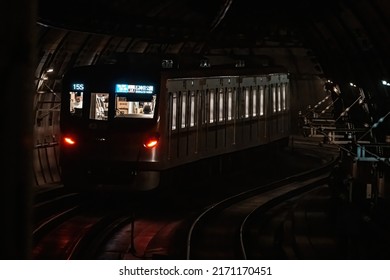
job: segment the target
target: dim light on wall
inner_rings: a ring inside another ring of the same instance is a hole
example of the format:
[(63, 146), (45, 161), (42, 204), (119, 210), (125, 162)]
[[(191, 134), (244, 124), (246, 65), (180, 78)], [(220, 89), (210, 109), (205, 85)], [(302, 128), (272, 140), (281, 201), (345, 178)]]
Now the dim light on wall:
[(382, 80), (382, 84), (386, 86), (390, 86), (390, 83), (385, 80)]

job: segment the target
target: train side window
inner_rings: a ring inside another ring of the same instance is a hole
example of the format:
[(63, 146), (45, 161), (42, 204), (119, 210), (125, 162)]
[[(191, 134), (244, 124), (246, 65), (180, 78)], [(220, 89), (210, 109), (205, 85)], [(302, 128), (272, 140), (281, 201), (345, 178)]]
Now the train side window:
[(264, 86), (261, 86), (260, 89), (260, 102), (259, 100), (260, 104), (259, 103), (260, 110), (260, 116), (263, 116), (264, 114)]
[(225, 89), (221, 88), (219, 90), (219, 101), (218, 99), (219, 105), (219, 121), (223, 121), (224, 119), (224, 90)]
[(214, 113), (215, 95), (215, 91), (214, 89), (210, 89), (209, 94), (209, 123), (214, 123)]
[(83, 101), (83, 92), (70, 92), (70, 113), (72, 116), (81, 117), (82, 117)]
[(275, 85), (271, 85), (272, 89), (272, 101), (273, 111), (275, 114), (276, 110), (276, 101), (277, 103), (276, 96), (276, 89)]
[(286, 85), (284, 82), (282, 85), (282, 94), (283, 106), (283, 110), (284, 110), (288, 109), (286, 107)]
[(245, 97), (244, 95), (245, 101), (245, 118), (248, 118), (249, 117), (249, 113), (250, 105), (249, 107), (250, 101), (249, 103), (250, 93), (250, 89), (251, 88), (247, 87), (245, 89)]
[(233, 98), (233, 90), (232, 88), (228, 88), (228, 110), (227, 108), (228, 112), (227, 111), (228, 115), (228, 120), (232, 120), (232, 119), (234, 115)]
[(176, 93), (172, 93), (171, 96), (171, 115), (172, 113), (171, 120), (171, 128), (172, 130), (176, 130), (176, 123), (177, 105), (177, 95)]
[(255, 117), (256, 117), (257, 113), (257, 91), (256, 87), (253, 87), (252, 90), (252, 116)]
[(190, 96), (191, 96), (190, 107), (190, 127), (196, 126), (195, 125), (196, 109), (195, 103), (196, 101), (196, 96), (195, 91), (191, 91)]
[(186, 115), (187, 109), (186, 111), (187, 103), (187, 94), (186, 92), (182, 92), (181, 99), (181, 128), (185, 128), (186, 126)]
[(109, 98), (109, 94), (107, 93), (91, 93), (90, 117), (90, 119), (97, 120), (108, 120), (108, 112)]
[(278, 101), (278, 111), (281, 111), (282, 103), (281, 94), (282, 96), (281, 92), (281, 88), (280, 84), (277, 85)]

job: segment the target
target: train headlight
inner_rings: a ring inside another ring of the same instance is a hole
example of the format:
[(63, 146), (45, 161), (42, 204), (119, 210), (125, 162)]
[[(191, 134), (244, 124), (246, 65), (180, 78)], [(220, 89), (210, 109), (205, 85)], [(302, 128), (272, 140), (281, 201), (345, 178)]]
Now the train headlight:
[(156, 147), (159, 141), (159, 137), (160, 138), (158, 134), (153, 134), (155, 135), (151, 135), (144, 141), (143, 146), (146, 148), (152, 148)]

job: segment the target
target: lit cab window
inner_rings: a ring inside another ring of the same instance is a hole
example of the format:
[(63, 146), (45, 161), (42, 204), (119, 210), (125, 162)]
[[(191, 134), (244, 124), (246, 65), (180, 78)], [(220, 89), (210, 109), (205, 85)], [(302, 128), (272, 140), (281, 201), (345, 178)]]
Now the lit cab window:
[(73, 116), (80, 117), (82, 116), (83, 102), (83, 92), (75, 92), (71, 91), (70, 94), (70, 114)]
[(156, 106), (156, 100), (155, 87), (152, 85), (130, 84), (116, 84), (115, 91), (115, 118), (148, 118), (150, 119), (154, 117)]
[(156, 101), (155, 96), (150, 96), (150, 99), (145, 100), (141, 100), (131, 99), (127, 97), (120, 96), (116, 96), (115, 103), (115, 118), (153, 118), (154, 114)]

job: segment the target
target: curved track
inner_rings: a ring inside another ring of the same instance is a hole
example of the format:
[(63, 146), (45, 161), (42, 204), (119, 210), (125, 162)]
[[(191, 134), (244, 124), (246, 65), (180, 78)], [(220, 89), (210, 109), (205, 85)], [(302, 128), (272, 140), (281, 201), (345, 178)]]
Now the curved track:
[(242, 232), (243, 224), (254, 211), (259, 211), (260, 208), (266, 208), (301, 194), (324, 183), (328, 180), (333, 162), (332, 163), (320, 169), (313, 170), (312, 172), (288, 178), (282, 181), (263, 186), (224, 200), (203, 212), (196, 220), (192, 226), (188, 238), (187, 255), (187, 259), (247, 259), (245, 242)]
[[(261, 204), (267, 205), (279, 199), (285, 200), (289, 195), (309, 189), (325, 180), (326, 174), (314, 179), (301, 174), (301, 179), (292, 174), (323, 165), (336, 156), (338, 151), (317, 148), (303, 143), (299, 143), (281, 157), (277, 156), (273, 162), (280, 167), (280, 172), (260, 174), (255, 166), (245, 174), (239, 173), (222, 178), (217, 176), (206, 181), (199, 180), (191, 185), (150, 196), (143, 196), (139, 198), (119, 196), (102, 196), (81, 201), (78, 205), (79, 209), (66, 215), (59, 214), (67, 219), (52, 218), (40, 233), (34, 248), (34, 259), (153, 259), (218, 258), (245, 258), (246, 253), (236, 245), (223, 246), (221, 236), (228, 236), (222, 224), (224, 220), (230, 223), (237, 219), (242, 221)], [(211, 242), (215, 249), (214, 253), (210, 252), (194, 250), (195, 247), (204, 248)], [(275, 177), (289, 175), (290, 184), (286, 186), (286, 180), (275, 182)], [(209, 213), (219, 208), (218, 214), (202, 214), (202, 219), (195, 218), (206, 209)], [(217, 220), (220, 225), (204, 222), (206, 216), (210, 219)], [(220, 206), (228, 201), (235, 201), (236, 206)], [(198, 226), (191, 226), (194, 220), (198, 221)], [(187, 231), (193, 229), (190, 239)], [(234, 232), (241, 227), (236, 224)], [(271, 191), (273, 187), (277, 187), (277, 191)], [(263, 194), (259, 196), (259, 188)], [(244, 216), (241, 211), (247, 212)], [(189, 239), (191, 244), (186, 243)], [(193, 247), (194, 242), (198, 245)]]

